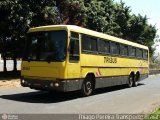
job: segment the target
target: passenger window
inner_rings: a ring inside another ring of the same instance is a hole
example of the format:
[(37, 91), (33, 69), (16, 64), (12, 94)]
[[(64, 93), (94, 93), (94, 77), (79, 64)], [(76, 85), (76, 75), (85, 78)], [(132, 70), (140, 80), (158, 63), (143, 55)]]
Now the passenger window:
[(130, 49), (130, 56), (132, 57), (136, 57), (136, 48), (132, 47)]
[(128, 46), (126, 45), (121, 44), (120, 51), (121, 51), (121, 55), (124, 56), (128, 56)]
[(97, 38), (95, 37), (89, 36), (82, 34), (82, 51), (85, 52), (97, 52)]
[(110, 45), (111, 50), (111, 53), (115, 55), (119, 55), (120, 53), (120, 47), (119, 43), (113, 42), (111, 42), (111, 47)]
[(110, 44), (109, 41), (101, 39), (99, 39), (98, 44), (98, 49), (99, 53), (100, 53), (104, 54), (102, 53), (106, 54), (109, 53), (109, 48)]
[(137, 48), (136, 53), (137, 58), (143, 58), (143, 54), (142, 49)]
[(148, 59), (148, 51), (147, 50), (143, 50), (143, 57), (144, 59)]

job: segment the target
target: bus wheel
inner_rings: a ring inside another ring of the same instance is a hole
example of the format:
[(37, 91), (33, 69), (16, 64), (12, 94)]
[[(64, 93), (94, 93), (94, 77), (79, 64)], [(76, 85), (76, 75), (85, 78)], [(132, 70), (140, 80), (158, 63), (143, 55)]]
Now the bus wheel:
[(130, 76), (129, 74), (128, 80), (128, 84), (127, 85), (129, 88), (133, 86), (134, 78), (132, 74)]
[(86, 77), (88, 78), (84, 78), (86, 79), (84, 80), (82, 85), (81, 92), (82, 96), (87, 97), (85, 96), (90, 96), (92, 94), (94, 89), (94, 85), (91, 77)]
[(134, 76), (134, 81), (133, 85), (134, 87), (138, 86), (138, 82), (140, 78), (140, 75), (138, 74), (136, 74), (135, 78)]

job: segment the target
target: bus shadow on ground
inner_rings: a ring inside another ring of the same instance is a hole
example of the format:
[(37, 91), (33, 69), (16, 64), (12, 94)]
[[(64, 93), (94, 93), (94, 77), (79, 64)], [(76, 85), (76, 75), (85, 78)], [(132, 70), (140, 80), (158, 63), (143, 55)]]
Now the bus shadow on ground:
[(0, 80), (9, 80), (16, 79), (20, 78), (20, 71), (19, 70), (17, 71), (10, 71), (4, 72), (0, 72)]
[[(0, 98), (10, 100), (21, 102), (30, 103), (56, 103), (68, 101), (77, 99), (82, 98), (79, 92), (77, 91), (64, 93), (60, 92), (53, 92), (37, 91), (33, 91), (35, 92), (23, 93), (18, 94), (4, 95), (0, 96)], [(131, 89), (129, 88), (128, 88), (123, 85), (124, 86), (117, 86), (100, 89), (95, 90), (94, 94), (92, 96), (88, 96), (91, 97), (96, 95), (105, 94), (111, 92), (127, 89)], [(137, 87), (144, 85), (146, 84), (139, 84)]]

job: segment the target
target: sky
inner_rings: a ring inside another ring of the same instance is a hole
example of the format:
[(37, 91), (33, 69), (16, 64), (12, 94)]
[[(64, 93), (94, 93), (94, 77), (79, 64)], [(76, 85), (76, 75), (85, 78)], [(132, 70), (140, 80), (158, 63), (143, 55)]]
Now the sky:
[[(160, 35), (160, 0), (122, 0), (127, 6), (131, 6), (130, 7), (132, 11), (132, 13), (137, 14), (135, 15), (141, 14), (143, 16), (147, 15), (148, 20), (150, 24), (155, 25), (158, 30), (157, 34)], [(160, 47), (160, 43), (157, 43), (157, 45), (159, 45), (157, 48), (156, 46), (156, 53), (159, 52), (160, 54)], [(116, 2), (120, 2), (121, 0), (113, 0)]]

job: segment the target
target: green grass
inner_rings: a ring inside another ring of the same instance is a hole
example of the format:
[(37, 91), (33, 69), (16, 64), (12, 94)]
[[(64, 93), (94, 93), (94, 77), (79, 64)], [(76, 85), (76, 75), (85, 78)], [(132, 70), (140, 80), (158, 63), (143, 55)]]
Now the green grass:
[(155, 114), (160, 114), (160, 108), (155, 112), (153, 113)]
[(156, 111), (147, 116), (144, 120), (160, 120), (160, 109), (159, 107)]

